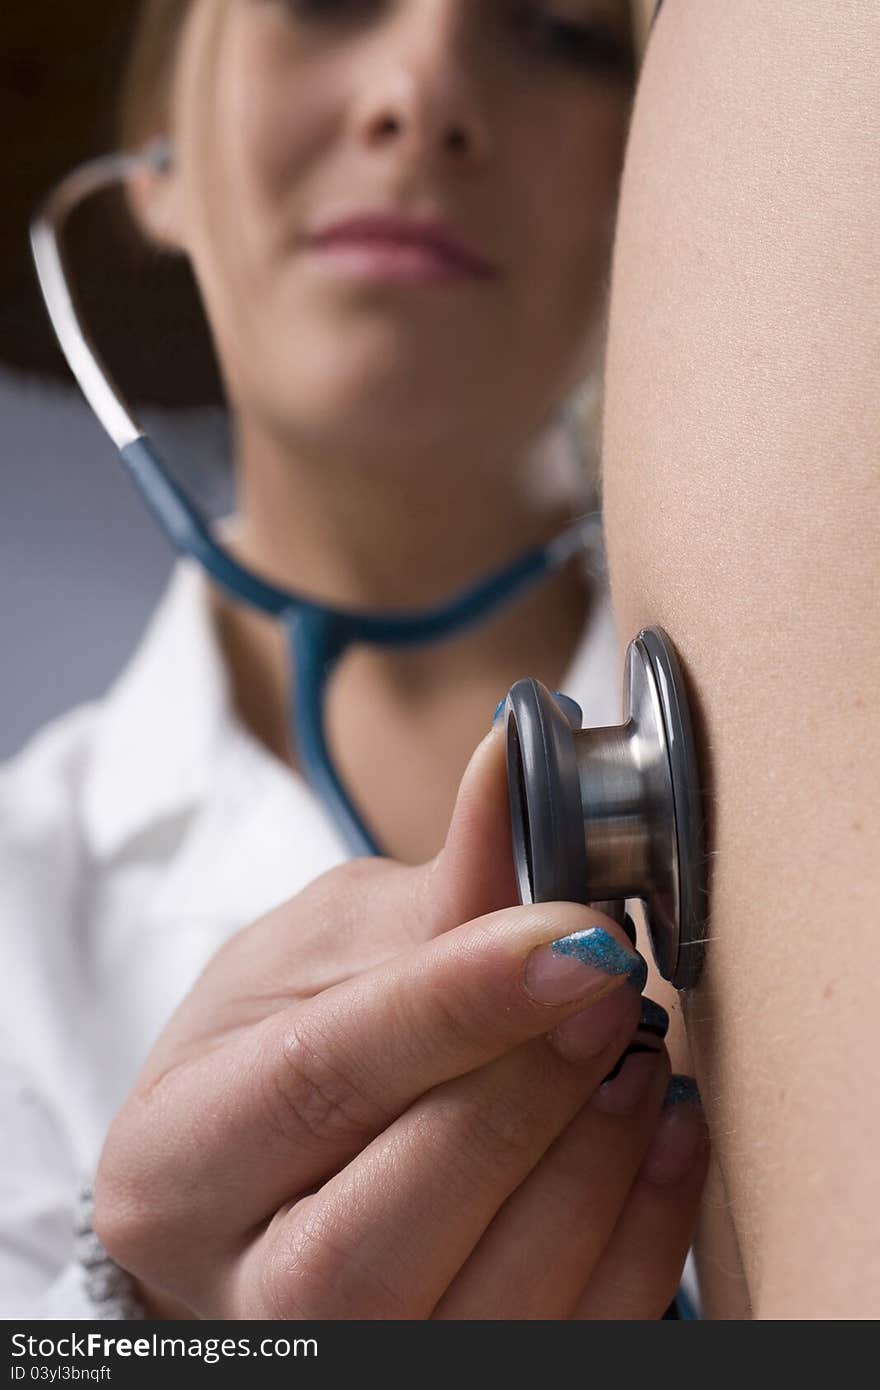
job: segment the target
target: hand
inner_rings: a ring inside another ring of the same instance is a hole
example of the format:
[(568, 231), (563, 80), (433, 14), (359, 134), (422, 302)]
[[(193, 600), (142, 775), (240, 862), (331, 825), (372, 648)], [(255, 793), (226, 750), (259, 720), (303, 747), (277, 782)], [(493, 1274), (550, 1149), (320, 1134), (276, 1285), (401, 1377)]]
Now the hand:
[[(463, 780), (445, 847), (435, 860), (417, 868), (371, 859), (344, 864), (234, 938), (214, 958), (163, 1033), (108, 1136), (96, 1179), (94, 1227), (110, 1254), (135, 1276), (148, 1307), (160, 1315), (235, 1318), (504, 1318), (659, 1317), (673, 1294), (687, 1249), (707, 1156), (699, 1108), (678, 1105), (658, 1124), (669, 1064), (656, 1032), (637, 1035), (651, 1050), (629, 1056), (615, 1081), (602, 1083), (638, 1030), (645, 965), (614, 921), (570, 903), (517, 907), (509, 847), (503, 736), (496, 730), (477, 749)], [(548, 944), (577, 933), (561, 952)]]

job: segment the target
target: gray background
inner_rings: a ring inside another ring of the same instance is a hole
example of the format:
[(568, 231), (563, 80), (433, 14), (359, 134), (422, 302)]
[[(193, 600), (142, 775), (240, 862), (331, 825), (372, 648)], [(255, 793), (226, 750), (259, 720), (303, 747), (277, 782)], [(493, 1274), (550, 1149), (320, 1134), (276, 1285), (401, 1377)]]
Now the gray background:
[[(80, 702), (101, 695), (134, 648), (170, 571), (173, 555), (118, 463), (115, 451), (76, 390), (0, 370), (0, 759), (12, 756), (41, 725)], [(231, 499), (225, 419), (219, 410), (175, 413), (145, 412), (141, 422), (165, 449), (177, 473), (213, 516), (229, 510)]]

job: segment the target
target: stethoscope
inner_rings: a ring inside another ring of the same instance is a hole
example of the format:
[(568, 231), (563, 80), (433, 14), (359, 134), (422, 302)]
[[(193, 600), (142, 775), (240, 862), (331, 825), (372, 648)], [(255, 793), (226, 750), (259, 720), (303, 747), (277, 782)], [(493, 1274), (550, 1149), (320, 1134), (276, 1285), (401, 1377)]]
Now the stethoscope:
[[(707, 887), (697, 761), (684, 682), (675, 650), (662, 628), (644, 628), (629, 645), (625, 657), (622, 724), (583, 730), (574, 700), (558, 698), (534, 678), (517, 681), (503, 702), (513, 853), (519, 894), (522, 903), (566, 900), (593, 904), (622, 923), (627, 898), (641, 899), (659, 971), (679, 989), (694, 985), (701, 969), (707, 910)], [(601, 512), (580, 518), (554, 539), (430, 610), (401, 614), (339, 609), (269, 583), (238, 563), (214, 537), (205, 519), (172, 478), (150, 438), (138, 427), (81, 325), (73, 303), (59, 240), (67, 216), (85, 199), (147, 167), (166, 172), (172, 160), (168, 143), (158, 142), (139, 153), (106, 155), (75, 169), (52, 191), (31, 227), (32, 248), (43, 296), (63, 353), (92, 410), (113, 441), (132, 480), (175, 549), (193, 558), (234, 598), (278, 618), (286, 633), (291, 666), (290, 731), (303, 769), (354, 856), (382, 853), (334, 766), (324, 731), (324, 699), (330, 675), (345, 650), (355, 642), (402, 648), (439, 640), (463, 631), (562, 567), (601, 524)]]

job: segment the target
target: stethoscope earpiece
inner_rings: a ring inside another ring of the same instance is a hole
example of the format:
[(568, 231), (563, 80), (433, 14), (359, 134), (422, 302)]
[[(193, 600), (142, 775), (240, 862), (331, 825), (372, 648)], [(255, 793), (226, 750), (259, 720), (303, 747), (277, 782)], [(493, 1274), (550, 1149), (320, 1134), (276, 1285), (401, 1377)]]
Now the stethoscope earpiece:
[(688, 703), (678, 660), (668, 636), (659, 628), (646, 628), (628, 645), (623, 684), (624, 722), (607, 728), (579, 729), (571, 713), (572, 701), (561, 702), (536, 679), (522, 679), (510, 689), (505, 704), (508, 779), (515, 869), (521, 902), (573, 901), (593, 904), (622, 921), (626, 898), (642, 900), (658, 970), (680, 990), (696, 984), (702, 964), (708, 901), (698, 771)]
[(173, 142), (168, 137), (157, 137), (140, 150), (140, 157), (157, 172), (163, 174), (170, 173), (174, 166), (175, 154)]

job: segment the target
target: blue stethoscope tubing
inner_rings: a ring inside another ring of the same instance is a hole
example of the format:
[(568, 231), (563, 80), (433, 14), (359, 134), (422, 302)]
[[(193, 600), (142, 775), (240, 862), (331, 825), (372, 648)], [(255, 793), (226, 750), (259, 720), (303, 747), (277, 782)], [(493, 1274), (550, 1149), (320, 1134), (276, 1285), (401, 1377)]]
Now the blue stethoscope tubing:
[(299, 758), (308, 780), (332, 816), (352, 856), (381, 855), (381, 849), (352, 800), (336, 770), (327, 743), (324, 716), (326, 688), (337, 661), (352, 643), (367, 643), (391, 647), (414, 646), (450, 637), (484, 618), (500, 605), (561, 567), (584, 535), (584, 518), (545, 546), (531, 549), (513, 563), (473, 584), (445, 603), (421, 612), (399, 614), (336, 608), (270, 584), (239, 564), (213, 537), (203, 517), (170, 476), (151, 440), (144, 434), (120, 450), (121, 461), (175, 549), (194, 558), (224, 590), (237, 599), (281, 620), (286, 633), (291, 667), (290, 725)]
[(383, 852), (336, 771), (327, 740), (324, 715), (327, 684), (337, 661), (353, 642), (404, 648), (448, 638), (479, 622), (499, 607), (560, 568), (583, 547), (590, 533), (601, 526), (600, 510), (578, 518), (545, 546), (532, 548), (511, 563), (461, 591), (449, 600), (424, 611), (393, 613), (336, 608), (300, 593), (276, 587), (240, 564), (213, 535), (207, 521), (170, 474), (152, 440), (138, 427), (82, 326), (71, 295), (60, 243), (61, 230), (69, 214), (86, 198), (148, 167), (161, 172), (169, 168), (172, 156), (167, 142), (159, 141), (139, 152), (108, 155), (76, 168), (53, 190), (31, 227), (31, 245), (41, 289), (62, 351), (90, 406), (116, 446), (124, 466), (159, 525), (177, 551), (194, 558), (228, 595), (281, 620), (286, 634), (291, 669), (289, 723), (293, 742), (307, 779), (330, 814), (352, 856), (377, 855)]

